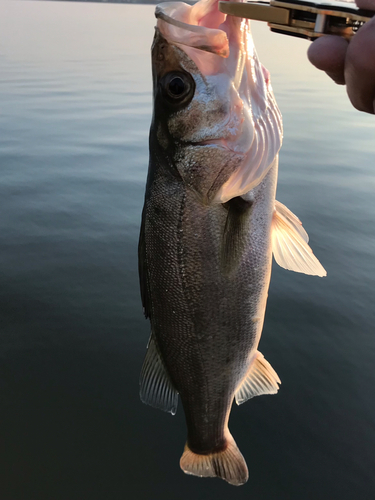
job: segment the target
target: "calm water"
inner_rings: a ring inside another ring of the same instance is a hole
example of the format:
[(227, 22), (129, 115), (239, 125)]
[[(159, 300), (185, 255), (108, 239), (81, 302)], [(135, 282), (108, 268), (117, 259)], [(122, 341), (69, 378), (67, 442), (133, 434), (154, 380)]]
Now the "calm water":
[(284, 382), (277, 396), (256, 398), (232, 412), (231, 430), (249, 464), (250, 478), (248, 485), (236, 489), (219, 480), (203, 480), (183, 475), (178, 464), (186, 437), (182, 409), (173, 417), (141, 404), (138, 395), (138, 380), (150, 326), (143, 318), (138, 289), (136, 251), (148, 156), (147, 143), (151, 109), (150, 47), (154, 25), (153, 6), (83, 4), (15, 1), (0, 2), (0, 243), (1, 275), (0, 298), (1, 327), (0, 346), (0, 500), (171, 500), (236, 499), (277, 500), (368, 500), (375, 498), (375, 264), (375, 119), (351, 109), (343, 88), (335, 86), (306, 63), (307, 42), (270, 33), (266, 27), (254, 23), (254, 36), (261, 59), (271, 71), (275, 93), (284, 116), (285, 138), (281, 155), (278, 198), (300, 217), (310, 236), (311, 246), (329, 273), (326, 279), (303, 276), (274, 267), (261, 349)]

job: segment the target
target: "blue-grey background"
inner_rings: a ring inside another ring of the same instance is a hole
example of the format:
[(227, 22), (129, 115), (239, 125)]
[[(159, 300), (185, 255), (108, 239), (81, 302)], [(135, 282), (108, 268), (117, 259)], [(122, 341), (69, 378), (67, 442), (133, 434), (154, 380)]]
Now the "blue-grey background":
[(283, 381), (278, 395), (255, 398), (232, 412), (230, 428), (249, 465), (249, 484), (237, 489), (219, 480), (204, 480), (184, 475), (178, 467), (185, 440), (185, 427), (182, 409), (173, 417), (141, 404), (138, 395), (138, 380), (149, 332), (148, 322), (143, 319), (137, 276), (137, 244), (148, 159), (148, 131), (151, 113), (150, 48), (154, 27), (153, 6), (63, 2), (0, 1), (0, 500), (201, 500), (205, 499), (308, 500), (369, 500), (375, 498), (375, 264), (375, 118), (353, 110), (342, 87), (336, 86), (306, 62), (308, 42), (270, 33), (266, 26), (253, 23), (254, 39), (261, 59), (271, 72), (274, 90), (284, 118), (285, 134), (280, 160), (278, 199), (299, 216), (309, 234), (311, 246), (329, 273), (324, 279), (291, 273), (274, 266), (261, 348)]

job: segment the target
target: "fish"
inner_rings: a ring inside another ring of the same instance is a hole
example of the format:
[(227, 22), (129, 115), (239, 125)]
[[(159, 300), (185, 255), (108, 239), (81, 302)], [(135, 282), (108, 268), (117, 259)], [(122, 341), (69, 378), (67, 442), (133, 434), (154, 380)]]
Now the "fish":
[(282, 118), (274, 97), (269, 73), (259, 61), (251, 34), (249, 20), (221, 14), (217, 0), (201, 0), (192, 6), (178, 1), (156, 5), (155, 15), (157, 20), (152, 48), (153, 110), (149, 139), (150, 156), (138, 250), (140, 286), (144, 313), (151, 323), (151, 333), (140, 377), (140, 397), (142, 402), (175, 415), (180, 396), (186, 420), (187, 440), (179, 465), (185, 473), (203, 477), (219, 477), (233, 485), (243, 485), (248, 479), (247, 464), (227, 426), (233, 401), (239, 405), (256, 396), (277, 393), (281, 382), (275, 370), (258, 350), (264, 319), (271, 273), (272, 254), (279, 265), (287, 269), (312, 275), (325, 276), (326, 272), (308, 245), (308, 236), (297, 216), (281, 203), (275, 200), (279, 152), (282, 141)]

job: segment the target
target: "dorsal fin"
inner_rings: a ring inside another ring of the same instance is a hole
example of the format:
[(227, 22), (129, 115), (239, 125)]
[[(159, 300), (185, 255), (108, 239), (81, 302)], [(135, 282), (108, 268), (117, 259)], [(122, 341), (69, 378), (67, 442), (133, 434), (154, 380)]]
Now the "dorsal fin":
[(272, 248), (274, 257), (277, 263), (282, 267), (286, 269), (310, 275), (326, 276), (326, 271), (314, 255), (308, 243), (308, 236), (302, 225), (301, 221), (289, 210), (283, 205), (276, 200), (272, 223)]
[(283, 204), (275, 199), (275, 208), (276, 212), (288, 222), (290, 226), (292, 226), (301, 236), (306, 243), (310, 241), (307, 233), (303, 227), (302, 223), (298, 217), (294, 214)]
[(173, 415), (177, 412), (178, 393), (174, 387), (166, 370), (157, 348), (153, 335), (151, 335), (145, 359), (143, 365), (140, 378), (140, 398), (142, 402), (156, 408), (169, 412)]
[(256, 396), (267, 394), (276, 394), (279, 388), (278, 386), (281, 382), (277, 374), (270, 364), (259, 351), (257, 351), (254, 360), (251, 365), (246, 376), (237, 390), (235, 394), (236, 403), (239, 405)]

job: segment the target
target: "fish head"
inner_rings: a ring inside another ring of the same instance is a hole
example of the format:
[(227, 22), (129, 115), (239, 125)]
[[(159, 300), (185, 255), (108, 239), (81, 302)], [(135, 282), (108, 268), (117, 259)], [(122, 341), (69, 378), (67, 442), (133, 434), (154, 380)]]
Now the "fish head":
[(218, 10), (218, 0), (201, 0), (192, 6), (179, 2), (163, 3), (156, 7), (157, 23), (152, 51), (154, 110), (150, 136), (151, 152), (154, 146), (160, 160), (163, 156), (166, 163), (200, 199), (204, 203), (223, 203), (234, 197), (246, 193), (261, 181), (278, 152), (281, 142), (281, 117), (272, 94), (268, 73), (259, 62), (253, 44), (248, 20), (225, 15)]
[(157, 28), (152, 50), (154, 90), (154, 110), (152, 130), (154, 135), (154, 140), (158, 145), (159, 155), (165, 156), (168, 165), (172, 166), (188, 188), (195, 192), (202, 202), (209, 203), (213, 200), (218, 190), (238, 167), (244, 159), (244, 152), (236, 150), (236, 144), (231, 145), (231, 140), (234, 139), (243, 125), (242, 104), (238, 98), (230, 77), (224, 73), (205, 75), (196, 64), (180, 46), (168, 42)]

